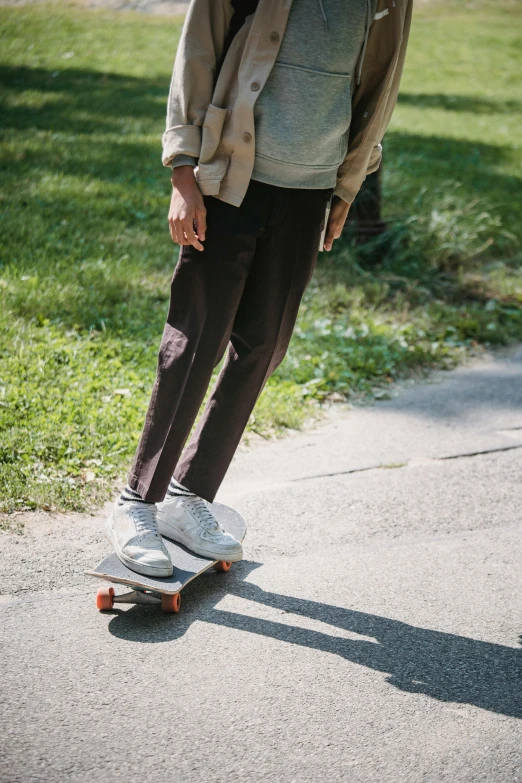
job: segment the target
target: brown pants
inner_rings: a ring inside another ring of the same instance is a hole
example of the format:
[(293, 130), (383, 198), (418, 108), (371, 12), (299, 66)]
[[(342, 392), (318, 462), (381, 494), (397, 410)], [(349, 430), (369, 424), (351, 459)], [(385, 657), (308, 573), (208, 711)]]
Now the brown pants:
[[(212, 501), (225, 475), (255, 404), (268, 378), (284, 358), (293, 331), (301, 299), (313, 273), (327, 202), (332, 190), (316, 190), (280, 188), (252, 180), (239, 209), (212, 196), (204, 196), (207, 212), (207, 229), (203, 252), (189, 246), (182, 246), (172, 280), (169, 310), (159, 352), (157, 373), (143, 430), (129, 476), (129, 484), (147, 500), (155, 502), (163, 501), (172, 476), (199, 496)], [(203, 401), (214, 369), (227, 349), (227, 356), (200, 421), (180, 459), (181, 452)]]

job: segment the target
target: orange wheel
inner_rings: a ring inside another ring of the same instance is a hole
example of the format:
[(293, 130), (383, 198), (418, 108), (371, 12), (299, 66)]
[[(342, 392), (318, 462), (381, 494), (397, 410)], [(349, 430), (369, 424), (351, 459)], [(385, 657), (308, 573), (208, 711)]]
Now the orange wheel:
[(180, 610), (181, 602), (181, 598), (180, 593), (172, 594), (168, 594), (162, 593), (162, 611), (168, 613), (178, 613)]
[(100, 611), (109, 610), (113, 608), (114, 600), (114, 588), (110, 587), (100, 587), (97, 592), (96, 603), (97, 607)]
[(232, 562), (223, 561), (219, 561), (221, 562), (216, 563), (214, 567), (216, 571), (221, 572), (227, 572), (231, 569), (232, 565)]

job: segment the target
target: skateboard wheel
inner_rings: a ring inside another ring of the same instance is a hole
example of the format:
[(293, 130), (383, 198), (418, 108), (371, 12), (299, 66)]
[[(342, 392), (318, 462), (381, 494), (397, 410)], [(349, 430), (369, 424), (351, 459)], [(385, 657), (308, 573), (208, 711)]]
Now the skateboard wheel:
[(162, 607), (162, 611), (166, 613), (177, 613), (180, 611), (181, 603), (181, 598), (180, 593), (172, 594), (167, 594), (163, 593), (161, 599)]
[(99, 611), (109, 610), (113, 608), (114, 602), (114, 588), (110, 587), (100, 587), (97, 592), (96, 600), (96, 604)]
[(220, 561), (216, 563), (214, 567), (216, 571), (221, 572), (227, 572), (231, 569), (232, 565), (232, 562), (224, 561)]

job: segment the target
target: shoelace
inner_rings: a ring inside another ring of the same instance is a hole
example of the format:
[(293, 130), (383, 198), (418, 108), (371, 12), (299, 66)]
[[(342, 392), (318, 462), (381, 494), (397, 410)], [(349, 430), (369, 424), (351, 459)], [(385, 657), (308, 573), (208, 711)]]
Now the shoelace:
[(136, 523), (136, 531), (138, 535), (152, 535), (157, 538), (161, 538), (158, 529), (156, 515), (156, 506), (152, 505), (150, 508), (142, 504), (141, 506), (135, 506), (133, 515)]
[(189, 498), (185, 502), (188, 507), (192, 510), (200, 523), (205, 530), (210, 533), (214, 533), (221, 532), (222, 529), (217, 521), (212, 514), (205, 502), (200, 498)]

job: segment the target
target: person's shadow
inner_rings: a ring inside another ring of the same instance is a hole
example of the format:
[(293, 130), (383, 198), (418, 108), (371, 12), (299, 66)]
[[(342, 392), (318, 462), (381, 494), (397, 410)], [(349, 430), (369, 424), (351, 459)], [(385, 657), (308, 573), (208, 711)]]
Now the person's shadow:
[[(390, 684), (404, 691), (424, 694), (441, 701), (471, 704), (495, 712), (522, 719), (522, 650), (451, 634), (420, 628), (398, 621), (337, 606), (266, 592), (254, 584), (244, 581), (245, 577), (261, 564), (243, 561), (225, 577), (209, 572), (183, 592), (184, 610), (178, 616), (164, 615), (155, 607), (136, 606), (127, 611), (117, 610), (109, 625), (110, 632), (119, 638), (148, 643), (172, 641), (182, 636), (194, 620), (203, 621), (269, 637), (292, 644), (304, 646), (340, 656), (351, 662), (385, 673)], [(215, 605), (226, 593), (266, 605), (287, 613), (304, 616), (374, 640), (352, 640), (278, 622), (217, 609)]]

